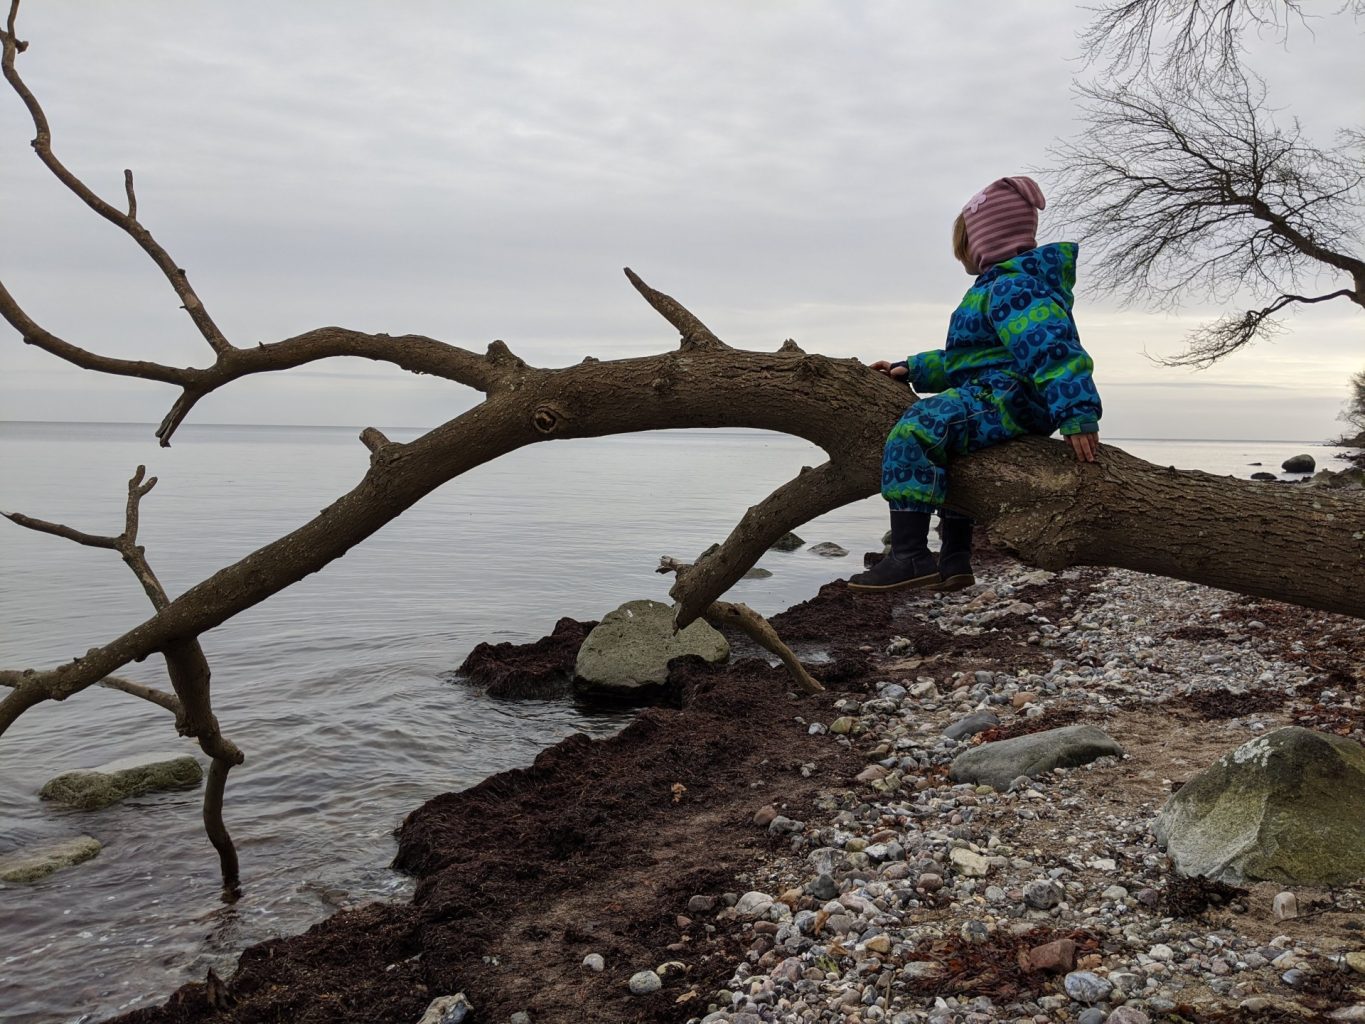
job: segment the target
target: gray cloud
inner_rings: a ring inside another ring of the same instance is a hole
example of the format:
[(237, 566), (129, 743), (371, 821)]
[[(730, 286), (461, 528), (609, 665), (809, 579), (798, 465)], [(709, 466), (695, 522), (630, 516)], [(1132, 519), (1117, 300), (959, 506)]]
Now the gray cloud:
[[(1074, 124), (1070, 89), (1083, 10), (1066, 6), (800, 2), (474, 2), (185, 5), (150, 1), (114, 10), (69, 0), (45, 0), (22, 9), (20, 34), (33, 41), (20, 66), (47, 106), (63, 158), (108, 196), (119, 196), (122, 167), (136, 169), (143, 218), (182, 262), (210, 307), (239, 344), (279, 338), (330, 322), (389, 333), (422, 332), (475, 348), (504, 337), (529, 359), (552, 365), (660, 350), (672, 332), (638, 300), (619, 273), (628, 264), (686, 303), (736, 345), (774, 346), (790, 334), (819, 350), (871, 359), (939, 345), (947, 315), (968, 281), (947, 255), (947, 226), (962, 201), (989, 178), (1047, 162), (1046, 146)], [(107, 353), (202, 363), (207, 352), (146, 260), (51, 181), (26, 151), (30, 129), (15, 98), (3, 93), (0, 112), (0, 186), (7, 198), (0, 273), (33, 314), (56, 331)], [(402, 379), (358, 363), (238, 385), (197, 411), (204, 421), (353, 422), (358, 404), (379, 424), (442, 419), (471, 396), (422, 382), (405, 398)], [(11, 341), (0, 341), (0, 406), (9, 418), (52, 418), (87, 409), (90, 418), (158, 420), (169, 397), (162, 388), (98, 380)], [(1347, 81), (1361, 83), (1355, 38), (1322, 32), (1311, 47), (1266, 50), (1276, 97), (1326, 123), (1321, 104)], [(1141, 316), (1141, 328), (1086, 333), (1104, 383), (1123, 384), (1133, 350), (1174, 351), (1189, 323)], [(1302, 360), (1342, 349), (1346, 321), (1304, 318), (1295, 339)], [(1156, 397), (1126, 414), (1148, 435), (1168, 420)], [(1111, 304), (1083, 290), (1081, 316), (1114, 312)], [(1255, 377), (1256, 353), (1240, 358), (1238, 377)], [(1315, 434), (1330, 433), (1335, 409), (1322, 409)], [(1245, 429), (1267, 431), (1264, 409)]]

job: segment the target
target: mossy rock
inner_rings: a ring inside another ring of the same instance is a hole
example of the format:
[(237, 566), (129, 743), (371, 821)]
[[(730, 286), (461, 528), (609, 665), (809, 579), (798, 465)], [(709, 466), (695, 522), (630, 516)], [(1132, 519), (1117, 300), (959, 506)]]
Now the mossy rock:
[(1365, 747), (1348, 739), (1291, 726), (1245, 742), (1178, 789), (1157, 817), (1152, 829), (1181, 874), (1232, 883), (1272, 881), (1284, 884), (1319, 885), (1351, 884), (1365, 875)]
[(703, 620), (698, 619), (681, 631), (674, 632), (672, 607), (656, 601), (641, 600), (629, 602), (608, 613), (588, 635), (579, 650), (575, 666), (575, 689), (582, 696), (616, 701), (647, 702), (660, 693), (667, 678), (669, 660), (686, 655), (696, 655), (713, 664), (729, 658), (729, 645), (724, 636)]
[(36, 881), (64, 868), (89, 860), (98, 854), (102, 848), (99, 841), (89, 836), (80, 836), (0, 856), (0, 882), (13, 883), (24, 883)]
[(796, 550), (804, 546), (805, 541), (793, 532), (788, 532), (778, 539), (771, 545), (769, 550), (790, 551)]
[(203, 780), (203, 770), (197, 759), (190, 755), (157, 754), (138, 756), (114, 761), (91, 770), (67, 772), (50, 780), (39, 791), (39, 797), (78, 810), (95, 810), (109, 806), (126, 798), (156, 791), (184, 789), (198, 786)]

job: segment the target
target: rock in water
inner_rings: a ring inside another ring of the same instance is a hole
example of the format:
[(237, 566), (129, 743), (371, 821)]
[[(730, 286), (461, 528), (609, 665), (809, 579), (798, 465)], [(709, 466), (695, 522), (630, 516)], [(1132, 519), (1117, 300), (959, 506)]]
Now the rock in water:
[(712, 663), (723, 661), (729, 656), (729, 644), (718, 631), (699, 619), (677, 634), (673, 632), (673, 608), (656, 601), (642, 600), (628, 602), (605, 616), (598, 626), (591, 631), (579, 649), (575, 667), (575, 687), (580, 695), (630, 701), (647, 701), (658, 691), (667, 678), (667, 665), (671, 659), (686, 655), (697, 655)]
[(62, 869), (92, 858), (101, 851), (101, 843), (89, 836), (77, 837), (0, 856), (0, 882), (19, 883), (35, 881)]
[(1316, 464), (1314, 458), (1307, 454), (1300, 454), (1285, 460), (1282, 464), (1282, 469), (1287, 472), (1296, 473), (1308, 473), (1314, 471)]
[(49, 780), (39, 791), (40, 797), (75, 809), (88, 810), (100, 809), (128, 797), (156, 791), (197, 787), (202, 780), (204, 771), (195, 757), (168, 752), (133, 756), (104, 764), (93, 769), (66, 773)]
[(1256, 472), (1251, 475), (1250, 479), (1260, 481), (1277, 481), (1278, 479), (1277, 474), (1266, 472)]
[(838, 557), (844, 557), (849, 554), (848, 550), (837, 544), (832, 542), (822, 542), (814, 545), (809, 548), (809, 552), (831, 558)]
[(1248, 741), (1185, 784), (1166, 804), (1152, 827), (1180, 873), (1231, 883), (1268, 880), (1313, 885), (1351, 884), (1365, 875), (1365, 747), (1351, 740), (1290, 726)]
[(788, 532), (781, 537), (770, 546), (770, 550), (791, 551), (796, 550), (805, 545), (805, 541), (793, 532)]
[(990, 743), (968, 750), (953, 761), (949, 773), (951, 780), (958, 782), (977, 782), (1003, 791), (1018, 776), (1034, 777), (1055, 768), (1080, 766), (1106, 756), (1122, 757), (1123, 751), (1119, 744), (1097, 727), (1090, 725), (1074, 725)]

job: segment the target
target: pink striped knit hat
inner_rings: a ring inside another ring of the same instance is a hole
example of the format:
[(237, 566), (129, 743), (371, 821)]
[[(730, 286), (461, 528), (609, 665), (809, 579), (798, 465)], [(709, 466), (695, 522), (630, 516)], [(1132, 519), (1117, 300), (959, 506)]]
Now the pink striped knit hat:
[(971, 198), (962, 210), (967, 233), (968, 258), (976, 266), (968, 268), (970, 273), (979, 274), (994, 265), (1037, 246), (1036, 236), (1039, 211), (1045, 208), (1045, 199), (1037, 183), (1027, 176), (1002, 177), (991, 183)]

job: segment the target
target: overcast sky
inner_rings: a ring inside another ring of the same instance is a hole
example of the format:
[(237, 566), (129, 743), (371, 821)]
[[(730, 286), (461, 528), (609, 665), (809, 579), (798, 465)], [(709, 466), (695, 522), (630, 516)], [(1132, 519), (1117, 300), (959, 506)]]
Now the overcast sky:
[[(79, 0), (27, 0), (18, 34), (32, 43), (19, 68), (47, 108), (58, 155), (110, 200), (121, 201), (123, 167), (136, 172), (141, 219), (188, 271), (199, 295), (236, 345), (276, 340), (322, 325), (431, 336), (478, 350), (497, 337), (540, 366), (645, 354), (673, 346), (673, 331), (637, 297), (619, 270), (626, 265), (686, 304), (732, 345), (772, 349), (790, 335), (809, 350), (870, 361), (941, 346), (947, 318), (970, 281), (949, 255), (948, 226), (965, 199), (993, 178), (1048, 165), (1048, 145), (1075, 130), (1072, 90), (1085, 11), (1073, 5), (786, 0), (613, 2), (488, 0), (389, 3), (137, 2), (115, 6)], [(1292, 332), (1202, 373), (1161, 368), (1143, 356), (1176, 354), (1188, 328), (1220, 310), (1194, 303), (1177, 315), (1125, 308), (1087, 288), (1083, 247), (1077, 309), (1084, 342), (1095, 358), (1109, 436), (1319, 440), (1338, 433), (1347, 377), (1365, 366), (1365, 314), (1345, 303), (1325, 304), (1294, 319)], [(109, 355), (203, 366), (209, 352), (146, 257), (50, 178), (27, 147), (33, 131), (16, 96), (0, 91), (0, 277), (35, 319), (66, 339)], [(437, 424), (474, 402), (472, 391), (352, 360), (242, 380), (198, 405), (194, 421), (416, 426)], [(1337, 127), (1365, 120), (1360, 26), (1343, 18), (1254, 49), (1275, 103), (1323, 144)], [(175, 395), (166, 386), (95, 376), (26, 347), (0, 324), (0, 418), (158, 421)]]

